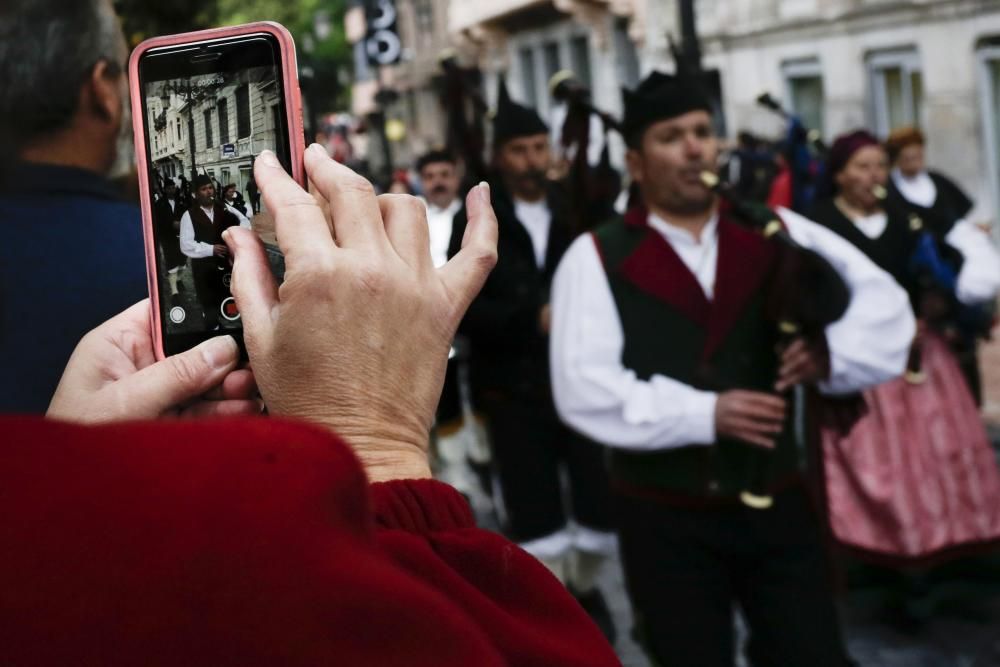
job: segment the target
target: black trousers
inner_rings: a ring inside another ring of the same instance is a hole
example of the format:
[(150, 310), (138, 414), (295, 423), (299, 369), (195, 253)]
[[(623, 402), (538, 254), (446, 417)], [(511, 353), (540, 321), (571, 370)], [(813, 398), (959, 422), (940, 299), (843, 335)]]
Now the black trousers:
[(640, 633), (653, 658), (663, 667), (731, 667), (734, 663), (733, 605), (739, 605), (751, 632), (746, 652), (753, 667), (844, 667), (848, 663), (833, 599), (828, 566), (820, 525), (805, 490), (798, 486), (778, 494), (771, 510), (755, 510), (736, 504), (712, 507), (683, 507), (614, 490), (614, 504), (626, 581)]
[(205, 314), (206, 325), (214, 325), (218, 323), (220, 314), (220, 307), (223, 300), (230, 296), (229, 290), (223, 279), (226, 272), (220, 270), (218, 260), (211, 258), (192, 259), (192, 274), (197, 298)]
[[(495, 466), (507, 516), (507, 531), (512, 540), (523, 542), (546, 536), (563, 528), (570, 516), (589, 529), (612, 531), (610, 494), (604, 455), (604, 448), (572, 432), (560, 422), (550, 397), (493, 397), (481, 398), (479, 406), (487, 416)], [(569, 477), (569, 507), (565, 506), (559, 470), (564, 463)]]

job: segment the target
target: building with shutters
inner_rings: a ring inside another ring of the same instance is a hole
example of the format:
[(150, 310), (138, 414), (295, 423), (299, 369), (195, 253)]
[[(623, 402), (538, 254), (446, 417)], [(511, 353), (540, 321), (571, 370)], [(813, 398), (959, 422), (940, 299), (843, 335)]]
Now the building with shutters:
[[(730, 135), (742, 129), (770, 136), (780, 135), (782, 122), (754, 101), (766, 90), (797, 112), (809, 126), (821, 129), (826, 139), (863, 125), (884, 138), (895, 126), (918, 124), (928, 136), (928, 162), (957, 179), (978, 202), (972, 218), (995, 221), (1000, 204), (1000, 4), (994, 0), (834, 0), (697, 0), (698, 24), (705, 66), (720, 72), (724, 110)], [(677, 32), (675, 0), (661, 3), (666, 11), (646, 12), (644, 62), (646, 68), (668, 66), (665, 34)]]
[(148, 117), (152, 126), (150, 140), (154, 167), (165, 177), (190, 176), (191, 164), (192, 129), (195, 164), (198, 173), (207, 173), (223, 184), (236, 183), (239, 190), (244, 191), (250, 176), (254, 157), (265, 149), (274, 150), (277, 144), (277, 131), (280, 127), (281, 99), (274, 73), (268, 67), (239, 72), (213, 75), (213, 80), (189, 91), (184, 82), (157, 82), (150, 84), (147, 99)]

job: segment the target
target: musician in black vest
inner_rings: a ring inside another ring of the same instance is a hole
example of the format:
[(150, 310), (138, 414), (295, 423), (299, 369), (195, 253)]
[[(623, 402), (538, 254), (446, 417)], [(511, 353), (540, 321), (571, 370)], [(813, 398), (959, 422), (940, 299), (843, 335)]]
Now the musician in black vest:
[(229, 270), (229, 251), (222, 239), (222, 233), (231, 226), (251, 227), (249, 220), (215, 199), (216, 190), (212, 178), (200, 174), (193, 182), (195, 202), (183, 216), (180, 225), (180, 249), (190, 259), (197, 298), (202, 307), (204, 320), (209, 328), (218, 327), (221, 302), (231, 294), (223, 278)]
[[(814, 385), (826, 393), (847, 393), (902, 373), (914, 324), (905, 293), (864, 255), (832, 233), (788, 210), (778, 211), (790, 237), (823, 256), (848, 284), (852, 297), (844, 315), (815, 339), (798, 338), (779, 349), (778, 327), (767, 305), (783, 298), (775, 274), (780, 256), (778, 246), (728, 217), (699, 175), (716, 167), (719, 150), (708, 99), (693, 76), (669, 76), (654, 72), (633, 92), (626, 91), (624, 121), (629, 172), (641, 191), (640, 202), (626, 214), (577, 239), (566, 252), (553, 280), (551, 358), (553, 393), (561, 417), (575, 429), (611, 447), (611, 486), (626, 581), (643, 644), (658, 664), (719, 667), (734, 665), (733, 605), (738, 604), (749, 626), (747, 653), (753, 666), (840, 666), (848, 664), (826, 570), (821, 524), (804, 486), (800, 455), (785, 397), (796, 384)], [(740, 502), (755, 472), (762, 474), (770, 508)], [(754, 471), (765, 450), (767, 465)]]
[[(552, 402), (548, 365), (549, 293), (552, 274), (571, 240), (571, 226), (566, 198), (545, 176), (552, 160), (547, 128), (536, 111), (512, 102), (501, 80), (494, 129), (492, 201), (499, 223), (498, 263), (459, 328), (471, 343), (471, 377), (476, 407), (486, 414), (508, 535), (550, 568), (569, 588), (609, 638), (615, 633), (605, 602), (595, 585), (597, 570), (614, 545), (602, 448), (575, 435), (560, 422)], [(467, 225), (464, 209), (456, 215), (448, 256), (457, 254)], [(566, 466), (572, 508), (566, 506), (560, 482), (560, 468)]]
[(179, 305), (180, 299), (179, 293), (181, 285), (179, 279), (179, 270), (187, 264), (187, 258), (181, 250), (179, 239), (180, 220), (187, 209), (179, 199), (177, 187), (172, 178), (167, 177), (163, 187), (163, 194), (156, 202), (154, 208), (154, 221), (158, 244), (162, 250), (164, 266), (167, 271), (168, 286), (172, 305)]

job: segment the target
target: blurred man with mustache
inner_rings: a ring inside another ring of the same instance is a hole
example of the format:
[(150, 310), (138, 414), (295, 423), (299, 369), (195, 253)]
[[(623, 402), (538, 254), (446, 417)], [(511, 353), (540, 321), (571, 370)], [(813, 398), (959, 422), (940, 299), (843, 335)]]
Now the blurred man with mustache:
[(419, 158), (416, 165), (423, 189), (423, 199), (427, 207), (427, 214), (430, 236), (431, 254), (435, 267), (443, 266), (448, 261), (448, 249), (452, 234), (454, 217), (462, 207), (459, 192), (460, 181), (456, 158), (444, 150), (432, 150)]
[[(499, 221), (498, 263), (459, 328), (471, 343), (471, 376), (476, 406), (486, 414), (507, 534), (557, 574), (613, 642), (614, 628), (606, 604), (595, 584), (597, 569), (614, 545), (602, 448), (575, 435), (560, 422), (552, 401), (548, 361), (548, 339), (550, 324), (549, 292), (552, 273), (572, 239), (568, 205), (562, 192), (545, 178), (552, 161), (548, 129), (536, 111), (512, 102), (501, 79), (493, 131), (493, 155), (492, 202)], [(464, 210), (456, 216), (449, 255), (459, 252), (466, 227)], [(560, 469), (565, 466), (570, 489), (562, 493)], [(563, 501), (568, 495), (572, 500), (572, 512)]]

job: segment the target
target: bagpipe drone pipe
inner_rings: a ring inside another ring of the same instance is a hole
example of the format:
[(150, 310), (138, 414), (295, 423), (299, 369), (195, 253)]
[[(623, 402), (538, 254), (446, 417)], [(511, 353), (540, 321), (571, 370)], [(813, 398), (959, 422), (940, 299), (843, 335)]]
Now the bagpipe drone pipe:
[[(555, 101), (566, 104), (566, 117), (559, 131), (559, 141), (564, 151), (574, 150), (566, 177), (566, 184), (570, 194), (571, 212), (575, 233), (585, 232), (612, 216), (614, 212), (614, 202), (621, 192), (622, 182), (621, 174), (611, 165), (607, 135), (612, 130), (621, 133), (621, 124), (614, 116), (597, 108), (591, 101), (591, 91), (579, 81), (570, 70), (561, 70), (552, 76), (549, 82), (550, 93)], [(589, 164), (589, 147), (593, 138), (591, 134), (591, 120), (594, 116), (599, 119), (605, 139), (598, 163), (594, 165)]]
[[(724, 199), (736, 221), (760, 233), (777, 247), (777, 261), (773, 287), (768, 303), (768, 316), (776, 322), (780, 350), (785, 349), (796, 337), (810, 341), (821, 341), (826, 327), (841, 318), (848, 308), (851, 296), (849, 287), (841, 276), (826, 259), (816, 252), (801, 245), (792, 238), (777, 215), (765, 206), (744, 201), (735, 194), (731, 186), (721, 181), (713, 172), (703, 172), (701, 181)], [(767, 492), (768, 472), (773, 454), (767, 450), (755, 448), (748, 467), (743, 491), (740, 498), (748, 506), (759, 509), (771, 507), (772, 500)]]
[(763, 93), (756, 99), (759, 105), (775, 113), (785, 120), (787, 124), (782, 152), (792, 176), (792, 209), (800, 213), (808, 212), (815, 201), (825, 159), (828, 153), (828, 148), (821, 138), (821, 132), (816, 128), (808, 129), (797, 115), (784, 109), (779, 102), (768, 93)]

